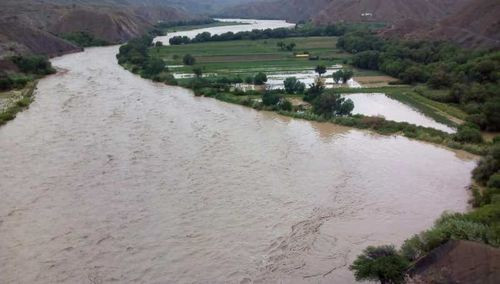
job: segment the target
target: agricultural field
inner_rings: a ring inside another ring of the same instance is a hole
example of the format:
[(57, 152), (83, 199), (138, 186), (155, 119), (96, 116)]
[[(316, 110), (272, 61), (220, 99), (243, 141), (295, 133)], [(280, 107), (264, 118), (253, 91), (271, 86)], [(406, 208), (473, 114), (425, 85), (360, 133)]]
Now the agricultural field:
[[(216, 74), (220, 76), (239, 75), (243, 76), (252, 75), (258, 72), (270, 73), (275, 72), (286, 72), (313, 69), (318, 65), (332, 66), (346, 62), (350, 55), (336, 48), (337, 37), (302, 37), (298, 38), (275, 39), (257, 40), (248, 40), (194, 43), (190, 44), (158, 47), (150, 49), (150, 56), (162, 58), (168, 66), (178, 66), (170, 69), (174, 73), (192, 73), (193, 67), (201, 68), (205, 74)], [(183, 66), (182, 60), (185, 54), (190, 54), (195, 57), (197, 63), (193, 66)], [(279, 41), (287, 45), (294, 42), (295, 46), (292, 51), (284, 50), (278, 46)], [(379, 74), (376, 72), (368, 72), (371, 76)], [(365, 71), (358, 74), (363, 75)]]

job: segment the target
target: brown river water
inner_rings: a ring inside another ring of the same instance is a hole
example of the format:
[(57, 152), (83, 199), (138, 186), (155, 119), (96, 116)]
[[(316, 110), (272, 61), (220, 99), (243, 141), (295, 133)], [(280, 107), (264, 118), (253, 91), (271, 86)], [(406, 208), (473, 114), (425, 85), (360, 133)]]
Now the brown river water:
[[(387, 137), (338, 126), (292, 119), (210, 99), (194, 97), (189, 90), (155, 83), (140, 78), (121, 68), (115, 58), (118, 47), (103, 47), (54, 59), (53, 64), (64, 71), (40, 81), (33, 105), (0, 130), (0, 283), (351, 283), (355, 281), (347, 266), (365, 246), (390, 243), (399, 244), (410, 235), (428, 227), (445, 210), (466, 211), (468, 195), (466, 189), (475, 160), (460, 153), (400, 137)], [(262, 26), (280, 26), (284, 22), (260, 22)], [(233, 30), (249, 27), (237, 26)]]

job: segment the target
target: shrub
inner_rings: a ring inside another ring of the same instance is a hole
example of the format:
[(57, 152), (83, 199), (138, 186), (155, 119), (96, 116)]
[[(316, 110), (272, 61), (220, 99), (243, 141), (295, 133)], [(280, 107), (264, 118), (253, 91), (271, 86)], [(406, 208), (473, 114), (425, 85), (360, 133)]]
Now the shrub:
[(188, 54), (186, 54), (183, 58), (183, 63), (186, 65), (194, 65), (196, 61), (196, 60), (192, 55)]
[(318, 96), (322, 94), (325, 88), (323, 82), (319, 78), (312, 84), (311, 84), (309, 88), (306, 92), (304, 96), (303, 100), (307, 102), (313, 102)]
[(262, 103), (266, 106), (272, 106), (278, 104), (278, 103), (280, 100), (280, 96), (272, 92), (266, 91), (262, 96)]
[(304, 92), (305, 88), (305, 84), (299, 81), (298, 81), (296, 77), (289, 77), (284, 80), (284, 87), (286, 92), (290, 94), (300, 93), (298, 94), (300, 94)]
[(481, 133), (478, 129), (473, 128), (469, 126), (463, 126), (459, 128), (457, 132), (454, 136), (453, 138), (454, 140), (459, 142), (474, 143), (481, 143), (483, 140)]
[(472, 173), (474, 178), (478, 183), (482, 184), (486, 184), (492, 175), (496, 173), (500, 170), (500, 144), (496, 143), (491, 147), (489, 152), (479, 161), (478, 166), (474, 169)]
[(289, 101), (285, 99), (282, 99), (279, 103), (279, 108), (284, 111), (292, 111), (293, 107), (292, 103)]
[(500, 188), (500, 173), (496, 173), (492, 175), (491, 175), (487, 183), (487, 186), (493, 188)]
[(102, 46), (109, 45), (109, 42), (106, 41), (101, 39), (96, 38), (95, 36), (86, 32), (72, 32), (74, 33), (70, 33), (62, 35), (62, 39), (63, 38), (81, 47)]
[(361, 281), (365, 280), (372, 281), (379, 281), (382, 283), (404, 283), (405, 276), (405, 272), (409, 265), (408, 261), (397, 253), (394, 246), (381, 246), (377, 247), (369, 246), (357, 258), (349, 269), (354, 271), (355, 277), (357, 281)]
[(55, 73), (55, 70), (53, 69), (51, 64), (46, 57), (33, 55), (31, 56), (17, 56), (13, 58), (13, 62), (17, 65), (22, 72), (26, 73), (30, 73), (40, 75), (46, 75)]

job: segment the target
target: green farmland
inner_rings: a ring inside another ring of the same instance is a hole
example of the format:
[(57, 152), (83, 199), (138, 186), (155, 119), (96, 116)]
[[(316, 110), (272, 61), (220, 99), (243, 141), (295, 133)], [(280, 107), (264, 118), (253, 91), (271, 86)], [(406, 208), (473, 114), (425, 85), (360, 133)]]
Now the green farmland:
[[(197, 63), (193, 66), (185, 66), (170, 70), (177, 73), (191, 73), (193, 67), (201, 67), (204, 73), (216, 73), (221, 76), (238, 74), (243, 75), (250, 75), (260, 72), (287, 71), (297, 71), (314, 68), (318, 65), (330, 66), (336, 64), (342, 64), (350, 55), (335, 48), (337, 37), (312, 37), (304, 38), (275, 39), (257, 40), (248, 40), (194, 43), (190, 44), (158, 47), (150, 49), (150, 56), (162, 58), (169, 65), (183, 65), (182, 59), (185, 54), (190, 54), (195, 57)], [(278, 42), (282, 42), (286, 44), (295, 43), (294, 51), (286, 51), (277, 46)], [(294, 54), (302, 54), (308, 52), (311, 57), (318, 57), (318, 60), (311, 60), (307, 57), (299, 57)]]

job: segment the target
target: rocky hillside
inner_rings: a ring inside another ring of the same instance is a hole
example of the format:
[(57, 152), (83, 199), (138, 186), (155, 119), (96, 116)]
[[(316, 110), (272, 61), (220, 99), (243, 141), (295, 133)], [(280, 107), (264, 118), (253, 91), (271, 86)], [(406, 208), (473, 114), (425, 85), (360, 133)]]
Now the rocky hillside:
[(61, 38), (65, 34), (77, 32), (85, 32), (97, 38), (112, 43), (118, 43), (143, 34), (159, 21), (176, 21), (188, 19), (194, 17), (184, 11), (164, 5), (153, 6), (140, 5), (125, 1), (115, 0), (100, 1), (94, 0), (47, 0), (43, 1), (29, 0), (1, 0), (0, 5), (0, 49), (0, 58), (15, 53), (37, 53), (52, 56), (58, 55), (79, 50), (79, 48)]

